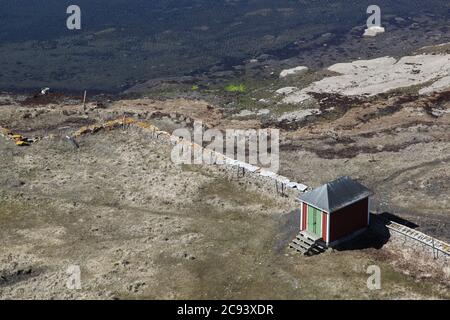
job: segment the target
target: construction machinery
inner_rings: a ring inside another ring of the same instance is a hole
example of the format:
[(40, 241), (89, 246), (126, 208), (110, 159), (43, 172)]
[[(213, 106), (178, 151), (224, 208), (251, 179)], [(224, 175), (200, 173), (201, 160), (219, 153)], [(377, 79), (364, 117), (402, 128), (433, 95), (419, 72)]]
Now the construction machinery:
[(12, 134), (12, 138), (17, 146), (30, 146), (30, 145), (32, 141), (29, 139), (19, 134)]

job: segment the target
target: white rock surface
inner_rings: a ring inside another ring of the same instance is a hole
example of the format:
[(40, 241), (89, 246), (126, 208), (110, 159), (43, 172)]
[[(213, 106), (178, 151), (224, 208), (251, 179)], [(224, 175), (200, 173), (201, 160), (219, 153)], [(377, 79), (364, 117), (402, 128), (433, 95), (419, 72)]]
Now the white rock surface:
[(268, 109), (262, 109), (258, 111), (257, 114), (258, 115), (265, 115), (270, 114), (270, 110)]
[(322, 112), (318, 109), (303, 109), (305, 110), (300, 110), (283, 114), (278, 119), (278, 121), (298, 121), (302, 120), (308, 116), (313, 115), (318, 115)]
[(254, 115), (254, 112), (246, 109), (242, 110), (241, 110), (239, 114), (234, 115), (234, 117), (245, 117), (249, 116)]
[(299, 66), (291, 69), (286, 69), (280, 72), (280, 78), (284, 78), (288, 76), (297, 75), (302, 75), (308, 72), (309, 69), (307, 67), (303, 66)]
[(270, 109), (263, 109), (252, 111), (254, 110), (250, 110), (244, 109), (246, 110), (240, 110), (242, 111), (238, 114), (235, 114), (234, 117), (236, 118), (247, 117), (256, 115), (261, 116), (265, 115), (270, 114)]
[(431, 94), (434, 92), (438, 92), (443, 91), (450, 88), (450, 76), (446, 76), (433, 83), (433, 84), (420, 90), (419, 89), (419, 94), (422, 95)]
[(336, 76), (328, 77), (316, 82), (305, 88), (288, 94), (283, 100), (284, 103), (296, 104), (304, 101), (310, 98), (308, 92), (325, 93), (333, 93), (350, 96), (373, 96), (396, 89), (419, 85), (434, 81), (434, 83), (420, 92), (422, 95), (449, 88), (450, 60), (450, 54), (444, 55), (421, 55), (404, 57), (397, 61), (394, 57), (385, 57), (369, 60), (361, 60), (350, 63), (342, 63), (336, 64), (328, 68), (328, 70), (341, 74)]
[(377, 26), (373, 26), (366, 29), (363, 36), (366, 37), (373, 37), (377, 36), (377, 35), (385, 32), (385, 28), (383, 27)]
[(302, 90), (302, 91), (292, 93), (285, 97), (282, 101), (282, 103), (293, 104), (298, 104), (303, 102), (312, 98), (312, 97)]

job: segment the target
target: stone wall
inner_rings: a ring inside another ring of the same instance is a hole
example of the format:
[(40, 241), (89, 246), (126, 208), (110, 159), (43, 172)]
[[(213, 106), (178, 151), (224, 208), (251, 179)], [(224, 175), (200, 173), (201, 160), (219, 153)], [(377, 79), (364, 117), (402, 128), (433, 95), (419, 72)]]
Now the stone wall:
[(287, 178), (261, 168), (244, 163), (228, 158), (222, 154), (218, 154), (211, 150), (202, 147), (191, 142), (185, 142), (178, 137), (170, 134), (155, 127), (141, 122), (128, 123), (129, 128), (133, 128), (140, 131), (141, 134), (150, 139), (157, 140), (162, 143), (174, 145), (183, 143), (192, 148), (199, 148), (206, 153), (214, 153), (213, 159), (220, 158), (221, 162), (218, 164), (210, 164), (217, 167), (231, 179), (238, 179), (243, 182), (270, 193), (274, 193), (295, 200), (299, 194), (308, 190), (308, 187), (300, 183), (294, 182)]

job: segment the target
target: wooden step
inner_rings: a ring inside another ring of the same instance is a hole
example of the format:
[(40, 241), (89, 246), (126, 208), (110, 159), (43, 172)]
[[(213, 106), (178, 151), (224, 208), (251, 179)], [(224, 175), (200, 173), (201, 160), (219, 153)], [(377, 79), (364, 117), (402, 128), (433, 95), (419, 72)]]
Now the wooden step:
[(310, 241), (315, 242), (320, 239), (321, 239), (321, 237), (306, 230), (304, 230), (300, 232), (298, 236), (300, 236), (309, 240)]
[(313, 245), (310, 245), (303, 242), (294, 240), (291, 244), (291, 248), (292, 247), (304, 254), (316, 253), (316, 250)]
[(297, 237), (291, 241), (298, 244), (299, 244), (307, 248), (312, 247), (310, 246), (314, 245), (314, 242), (312, 242), (308, 240), (301, 237)]
[(317, 246), (313, 246), (312, 248), (315, 252), (320, 253), (322, 253), (327, 250), (325, 249)]
[(295, 239), (291, 242), (294, 243), (296, 245), (301, 247), (305, 249), (305, 250), (309, 250), (312, 246), (312, 245), (305, 243), (301, 241), (299, 241), (296, 239)]
[(316, 237), (315, 241), (308, 233), (302, 232), (297, 235), (295, 239), (293, 239), (289, 246), (290, 247), (307, 256), (311, 256), (316, 255), (322, 253), (327, 250), (326, 244), (323, 239), (317, 238), (318, 236), (314, 235)]
[(315, 246), (322, 250), (326, 251), (327, 250), (327, 246), (326, 246), (325, 242), (321, 241), (319, 241), (315, 243)]
[(306, 243), (310, 245), (313, 245), (315, 242), (312, 240), (299, 235), (295, 238), (298, 240)]
[(294, 243), (290, 243), (290, 245), (289, 246), (294, 249), (302, 253), (303, 254), (304, 254), (308, 251), (306, 250), (302, 247)]

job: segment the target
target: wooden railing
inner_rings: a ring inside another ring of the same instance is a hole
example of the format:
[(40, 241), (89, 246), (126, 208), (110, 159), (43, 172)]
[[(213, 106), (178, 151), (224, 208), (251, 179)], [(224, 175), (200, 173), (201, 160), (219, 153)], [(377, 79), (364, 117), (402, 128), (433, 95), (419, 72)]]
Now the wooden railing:
[(439, 258), (440, 253), (448, 257), (450, 256), (450, 245), (443, 241), (436, 239), (421, 232), (391, 221), (385, 226), (390, 230), (402, 235), (406, 238), (417, 242), (423, 245), (427, 246), (431, 248), (435, 259)]

